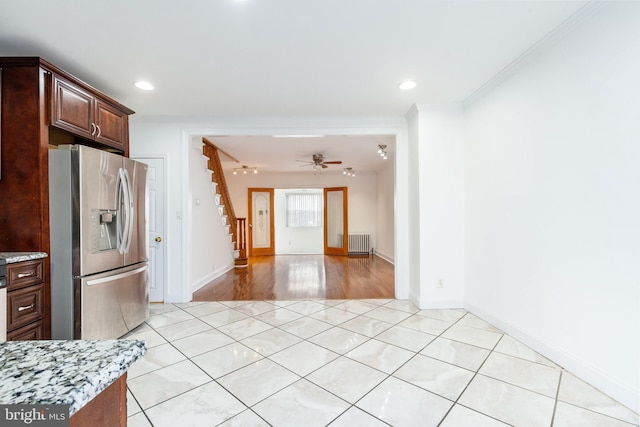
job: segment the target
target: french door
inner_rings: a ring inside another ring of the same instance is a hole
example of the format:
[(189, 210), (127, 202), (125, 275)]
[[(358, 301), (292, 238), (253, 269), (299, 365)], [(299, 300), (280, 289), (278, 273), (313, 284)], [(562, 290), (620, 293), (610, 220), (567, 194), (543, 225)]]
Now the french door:
[(273, 214), (274, 198), (274, 192), (273, 188), (249, 188), (248, 191), (249, 255), (254, 256), (275, 255), (274, 234), (274, 218)]
[(348, 255), (348, 200), (347, 187), (337, 187), (333, 188), (324, 188), (324, 255)]

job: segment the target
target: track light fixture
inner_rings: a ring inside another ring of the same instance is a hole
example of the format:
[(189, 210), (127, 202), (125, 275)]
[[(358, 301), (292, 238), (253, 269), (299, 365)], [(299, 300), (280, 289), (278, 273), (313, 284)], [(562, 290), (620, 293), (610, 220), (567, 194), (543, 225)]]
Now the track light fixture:
[(233, 174), (236, 175), (237, 175), (238, 172), (243, 172), (241, 173), (246, 174), (250, 171), (253, 171), (254, 174), (258, 174), (257, 167), (250, 167), (246, 165), (241, 166), (243, 167), (233, 169)]
[(355, 177), (356, 175), (355, 171), (350, 167), (346, 167), (348, 168), (343, 168), (343, 175), (352, 176), (350, 177)]
[(387, 146), (385, 145), (379, 144), (378, 147), (378, 153), (385, 161), (387, 158), (387, 154), (385, 150)]

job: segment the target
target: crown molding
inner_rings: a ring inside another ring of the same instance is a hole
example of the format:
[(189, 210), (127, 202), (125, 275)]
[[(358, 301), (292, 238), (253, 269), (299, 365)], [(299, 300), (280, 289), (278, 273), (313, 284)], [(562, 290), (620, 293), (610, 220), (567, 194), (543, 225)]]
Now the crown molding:
[(605, 6), (609, 2), (603, 1), (590, 1), (558, 25), (543, 37), (535, 43), (499, 72), (477, 89), (473, 93), (463, 100), (463, 104), (465, 108), (473, 104), (516, 72), (529, 61), (572, 31), (586, 19)]

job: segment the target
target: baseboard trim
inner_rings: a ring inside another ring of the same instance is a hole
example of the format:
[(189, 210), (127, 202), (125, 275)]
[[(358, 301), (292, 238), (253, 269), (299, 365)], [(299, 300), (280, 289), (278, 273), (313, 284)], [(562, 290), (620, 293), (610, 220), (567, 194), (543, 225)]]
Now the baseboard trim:
[(593, 386), (635, 412), (640, 410), (640, 395), (638, 390), (633, 390), (630, 386), (608, 376), (598, 368), (582, 360), (575, 355), (570, 353), (523, 328), (469, 301), (465, 301), (464, 308), (468, 311), (502, 330), (511, 336)]
[(234, 262), (233, 262), (220, 268), (206, 275), (198, 280), (192, 284), (191, 289), (192, 294), (201, 288), (230, 270), (234, 269)]
[(395, 265), (395, 263), (394, 258), (387, 255), (383, 253), (377, 252), (375, 252), (374, 255), (379, 257), (384, 260), (394, 265)]

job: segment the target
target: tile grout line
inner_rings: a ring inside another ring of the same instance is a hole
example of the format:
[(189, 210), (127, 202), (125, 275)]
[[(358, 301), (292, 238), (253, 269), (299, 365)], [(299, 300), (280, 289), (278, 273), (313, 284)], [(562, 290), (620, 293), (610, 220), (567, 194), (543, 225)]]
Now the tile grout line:
[(551, 422), (551, 426), (553, 426), (555, 421), (555, 417), (557, 409), (558, 401), (559, 394), (562, 381), (562, 378), (564, 373), (564, 369), (561, 369), (560, 374), (558, 380), (558, 384), (556, 390), (555, 398), (554, 401), (554, 405), (552, 413)]

